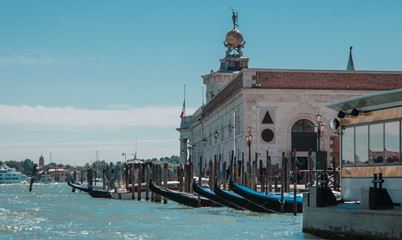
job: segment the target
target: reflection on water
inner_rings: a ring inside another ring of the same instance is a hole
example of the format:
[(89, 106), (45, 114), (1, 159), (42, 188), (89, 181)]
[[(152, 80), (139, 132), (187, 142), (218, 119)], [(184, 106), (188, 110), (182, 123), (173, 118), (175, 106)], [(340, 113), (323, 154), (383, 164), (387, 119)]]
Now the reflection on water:
[(295, 216), (289, 214), (265, 214), (246, 211), (238, 211), (227, 208), (190, 208), (182, 206), (170, 201), (166, 204), (143, 201), (126, 201), (106, 199), (95, 199), (84, 193), (72, 193), (70, 187), (65, 184), (34, 184), (32, 193), (28, 191), (28, 185), (0, 185), (0, 239), (42, 239), (46, 238), (63, 239), (81, 238), (98, 239), (225, 239), (319, 239), (301, 232), (302, 222), (302, 214)]

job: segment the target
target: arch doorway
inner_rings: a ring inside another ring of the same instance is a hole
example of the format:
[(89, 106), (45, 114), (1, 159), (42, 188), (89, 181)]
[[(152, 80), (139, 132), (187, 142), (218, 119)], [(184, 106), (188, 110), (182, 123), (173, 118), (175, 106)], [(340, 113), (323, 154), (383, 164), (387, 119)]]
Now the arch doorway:
[(298, 160), (297, 166), (301, 169), (307, 169), (307, 151), (311, 148), (314, 153), (317, 148), (317, 136), (314, 132), (314, 127), (313, 129), (314, 124), (310, 121), (306, 119), (301, 119), (296, 122), (292, 127), (291, 134), (291, 150), (296, 149), (296, 153)]

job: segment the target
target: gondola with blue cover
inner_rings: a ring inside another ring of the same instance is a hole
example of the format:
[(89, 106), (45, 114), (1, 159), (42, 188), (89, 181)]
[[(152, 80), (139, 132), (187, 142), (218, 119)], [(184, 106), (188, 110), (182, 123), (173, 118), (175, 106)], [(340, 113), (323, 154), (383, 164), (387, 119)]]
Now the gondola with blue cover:
[(219, 197), (245, 210), (249, 210), (255, 212), (264, 212), (268, 213), (273, 211), (268, 210), (259, 206), (240, 196), (232, 192), (223, 190), (219, 187), (217, 183), (215, 183), (214, 190), (215, 194)]
[[(229, 183), (229, 186), (232, 191), (236, 193), (257, 205), (264, 208), (274, 212), (281, 212), (281, 197), (280, 193), (269, 193), (268, 195), (254, 191), (253, 190), (243, 186), (241, 186), (233, 182), (232, 178)], [(290, 213), (294, 212), (294, 197), (293, 193), (284, 193), (284, 213)], [(302, 208), (303, 198), (300, 196), (296, 196), (297, 212), (302, 212)]]
[(231, 203), (217, 196), (212, 190), (204, 188), (200, 186), (194, 181), (193, 184), (193, 188), (194, 192), (195, 192), (201, 196), (202, 196), (211, 200), (212, 201), (224, 206), (238, 210), (244, 210), (238, 206)]

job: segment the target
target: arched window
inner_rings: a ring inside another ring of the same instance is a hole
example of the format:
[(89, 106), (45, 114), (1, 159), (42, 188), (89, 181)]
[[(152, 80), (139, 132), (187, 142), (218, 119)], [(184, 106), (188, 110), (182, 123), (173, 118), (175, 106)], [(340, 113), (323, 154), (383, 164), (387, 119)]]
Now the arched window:
[(311, 148), (314, 151), (316, 151), (317, 145), (317, 137), (315, 133), (314, 132), (313, 126), (314, 124), (310, 121), (306, 119), (303, 119), (299, 120), (293, 125), (292, 130), (292, 141), (291, 139), (292, 145), (292, 149), (296, 149), (296, 151), (307, 151)]

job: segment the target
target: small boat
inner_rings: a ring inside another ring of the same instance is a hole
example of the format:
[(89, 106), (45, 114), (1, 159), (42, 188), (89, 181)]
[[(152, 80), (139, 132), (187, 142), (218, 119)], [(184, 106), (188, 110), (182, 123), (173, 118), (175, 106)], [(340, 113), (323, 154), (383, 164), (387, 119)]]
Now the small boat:
[(68, 185), (75, 189), (85, 192), (89, 192), (90, 190), (91, 189), (87, 186), (84, 186), (77, 183), (73, 183), (69, 181), (68, 180)]
[(193, 190), (198, 194), (213, 201), (218, 204), (238, 210), (243, 210), (243, 209), (217, 196), (212, 190), (204, 188), (200, 186), (194, 181), (193, 184)]
[(219, 197), (241, 208), (245, 210), (249, 210), (255, 212), (274, 212), (267, 209), (263, 208), (236, 194), (232, 192), (223, 190), (215, 183), (214, 190), (215, 194)]
[(180, 192), (168, 189), (154, 185), (153, 181), (151, 180), (150, 179), (149, 187), (153, 192), (167, 198), (171, 200), (187, 206), (194, 207), (220, 207), (222, 206), (206, 198), (202, 197), (198, 195), (188, 193)]
[[(281, 212), (281, 193), (269, 193), (268, 195), (254, 191), (253, 190), (243, 186), (241, 186), (233, 182), (232, 178), (229, 183), (229, 186), (232, 191), (238, 194), (248, 200), (261, 207), (274, 212)], [(294, 197), (293, 193), (284, 193), (284, 213), (290, 213), (294, 212)], [(297, 212), (302, 212), (302, 206), (303, 200), (301, 196), (296, 196)]]
[(88, 193), (89, 193), (90, 196), (94, 198), (111, 198), (110, 190), (105, 190), (93, 188), (90, 188)]
[[(138, 193), (136, 190), (134, 193), (135, 198), (133, 199), (133, 197), (132, 192), (126, 189), (118, 189), (120, 188), (116, 189), (111, 191), (110, 190), (111, 198), (116, 199), (125, 200), (137, 200), (138, 198)], [(145, 199), (146, 192), (145, 191), (145, 187), (141, 192), (141, 199)]]

